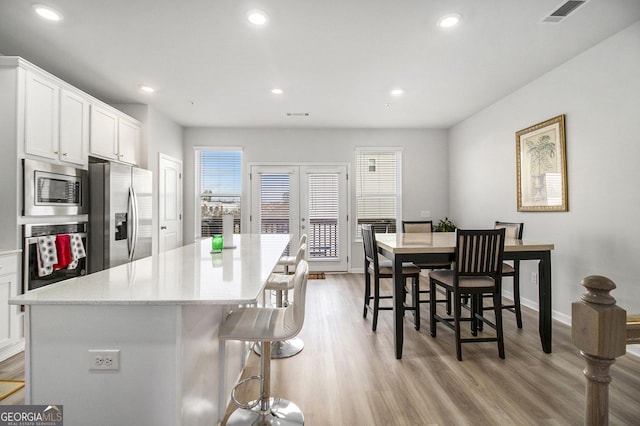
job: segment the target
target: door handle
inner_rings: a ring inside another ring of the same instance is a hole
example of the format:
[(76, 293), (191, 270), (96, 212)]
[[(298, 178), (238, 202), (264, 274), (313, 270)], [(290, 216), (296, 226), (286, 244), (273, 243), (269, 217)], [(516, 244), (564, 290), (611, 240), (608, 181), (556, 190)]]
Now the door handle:
[(163, 230), (167, 229), (167, 227), (165, 226), (161, 226), (160, 229)]

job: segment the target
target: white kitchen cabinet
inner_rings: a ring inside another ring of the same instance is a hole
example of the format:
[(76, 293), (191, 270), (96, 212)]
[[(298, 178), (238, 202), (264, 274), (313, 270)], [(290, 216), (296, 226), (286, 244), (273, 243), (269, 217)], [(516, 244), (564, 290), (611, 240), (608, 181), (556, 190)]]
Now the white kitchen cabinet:
[(59, 87), (52, 79), (33, 71), (27, 71), (26, 75), (25, 124), (25, 152), (34, 155), (58, 160), (59, 150)]
[(29, 70), (26, 74), (25, 107), (25, 153), (49, 159), (86, 167), (87, 161), (88, 128), (89, 120), (89, 101), (79, 94), (61, 87), (54, 79), (44, 74)]
[(140, 124), (133, 119), (109, 107), (95, 104), (91, 106), (91, 114), (90, 151), (91, 155), (97, 156), (105, 159), (120, 161), (136, 165), (139, 163), (140, 141)]
[(59, 148), (60, 160), (80, 165), (86, 165), (88, 161), (89, 121), (89, 102), (86, 98), (79, 94), (65, 89), (61, 89), (60, 94), (60, 137)]
[(23, 316), (19, 305), (9, 305), (8, 302), (10, 298), (17, 296), (18, 292), (18, 268), (19, 260), (17, 252), (9, 254), (0, 255), (0, 360), (3, 360), (23, 350), (24, 345), (22, 324)]
[(110, 109), (95, 105), (91, 105), (90, 123), (90, 154), (98, 156), (107, 159), (114, 160), (118, 160), (118, 116), (116, 112)]
[(119, 118), (118, 135), (119, 157), (120, 160), (131, 164), (140, 164), (140, 137), (141, 129), (139, 123), (121, 116)]

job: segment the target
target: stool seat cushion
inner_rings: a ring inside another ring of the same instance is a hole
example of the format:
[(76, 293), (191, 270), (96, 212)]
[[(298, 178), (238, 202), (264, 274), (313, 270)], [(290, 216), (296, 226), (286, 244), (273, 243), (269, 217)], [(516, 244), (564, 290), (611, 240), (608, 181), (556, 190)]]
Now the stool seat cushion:
[(290, 339), (296, 334), (296, 328), (291, 320), (287, 321), (286, 314), (286, 309), (280, 308), (245, 307), (232, 311), (226, 318), (219, 331), (218, 338), (225, 340), (258, 341), (278, 341)]
[(294, 275), (276, 274), (271, 274), (267, 281), (265, 285), (265, 289), (270, 290), (281, 290), (279, 291), (289, 290), (293, 289), (294, 285)]
[(278, 264), (281, 265), (286, 265), (290, 266), (295, 265), (296, 261), (296, 256), (283, 256), (279, 259)]
[[(404, 275), (417, 275), (420, 273), (420, 269), (414, 265), (409, 263), (410, 264), (403, 264), (402, 273)], [(379, 271), (380, 276), (388, 276), (393, 274), (393, 270), (391, 266), (385, 267), (380, 266)], [(373, 266), (370, 265), (370, 271), (374, 271)]]
[[(494, 279), (488, 276), (463, 276), (458, 278), (458, 286), (461, 288), (491, 288), (495, 287), (495, 283)], [(429, 272), (429, 277), (448, 287), (453, 288), (455, 277), (455, 271), (451, 270), (437, 270)]]
[(508, 274), (514, 274), (515, 272), (515, 268), (511, 265), (507, 263), (503, 263), (502, 266), (502, 273), (503, 275)]

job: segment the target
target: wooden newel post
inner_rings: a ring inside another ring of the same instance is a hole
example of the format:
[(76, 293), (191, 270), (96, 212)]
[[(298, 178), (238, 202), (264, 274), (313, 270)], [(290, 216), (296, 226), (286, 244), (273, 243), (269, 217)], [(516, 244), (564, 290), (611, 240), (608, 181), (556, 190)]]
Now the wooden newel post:
[(581, 296), (581, 300), (572, 304), (572, 342), (581, 350), (581, 354), (586, 360), (586, 367), (583, 371), (587, 379), (584, 425), (608, 425), (608, 386), (611, 380), (609, 373), (610, 366), (615, 362), (615, 358), (626, 353), (626, 311), (616, 305), (616, 300), (608, 293), (617, 287), (614, 282), (604, 276), (588, 276), (583, 279), (581, 283), (588, 291)]

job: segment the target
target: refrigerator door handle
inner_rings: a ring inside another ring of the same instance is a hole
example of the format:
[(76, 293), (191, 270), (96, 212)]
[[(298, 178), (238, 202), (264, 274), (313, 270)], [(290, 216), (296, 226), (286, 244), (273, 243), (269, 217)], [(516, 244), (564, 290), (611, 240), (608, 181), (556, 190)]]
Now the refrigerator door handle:
[(131, 206), (132, 218), (131, 217), (132, 229), (131, 242), (129, 258), (130, 262), (134, 259), (135, 253), (138, 237), (138, 208), (137, 197), (134, 189), (130, 186), (129, 193)]

